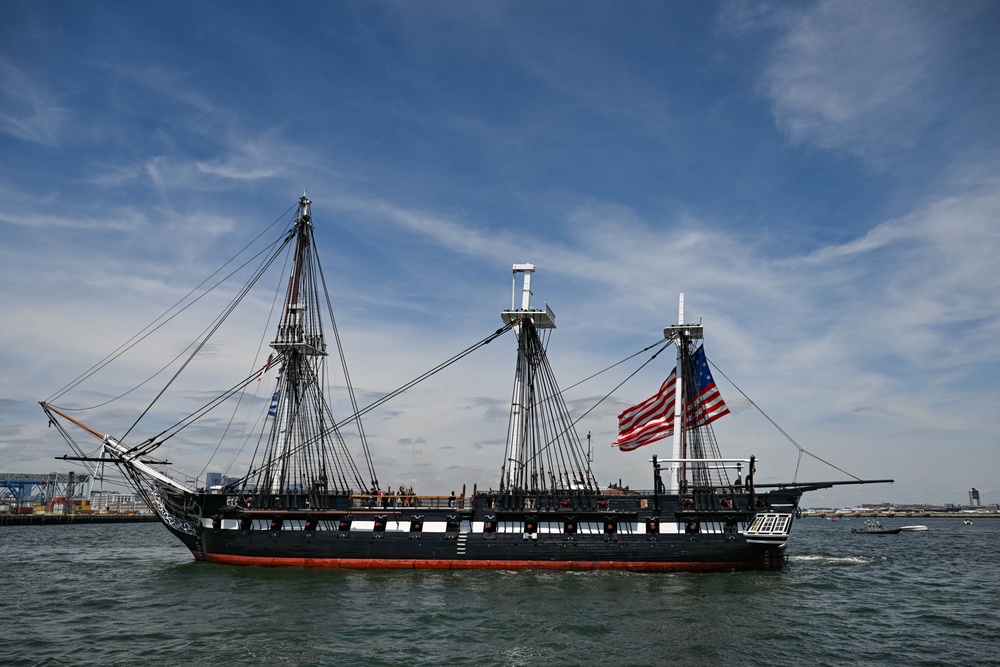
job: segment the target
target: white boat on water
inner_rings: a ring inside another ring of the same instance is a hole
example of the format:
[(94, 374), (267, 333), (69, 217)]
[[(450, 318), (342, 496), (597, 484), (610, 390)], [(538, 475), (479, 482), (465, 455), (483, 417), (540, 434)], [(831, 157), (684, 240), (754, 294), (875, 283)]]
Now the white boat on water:
[(908, 526), (903, 526), (900, 530), (904, 532), (919, 532), (928, 530), (927, 526), (923, 525), (912, 525)]

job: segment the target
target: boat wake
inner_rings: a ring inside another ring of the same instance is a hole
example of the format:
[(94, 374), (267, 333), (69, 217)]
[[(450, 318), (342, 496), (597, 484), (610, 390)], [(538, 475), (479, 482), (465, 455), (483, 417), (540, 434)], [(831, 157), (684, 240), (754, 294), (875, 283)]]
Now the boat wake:
[(863, 556), (832, 556), (810, 555), (789, 556), (788, 561), (792, 563), (835, 565), (866, 565), (883, 560), (883, 557)]

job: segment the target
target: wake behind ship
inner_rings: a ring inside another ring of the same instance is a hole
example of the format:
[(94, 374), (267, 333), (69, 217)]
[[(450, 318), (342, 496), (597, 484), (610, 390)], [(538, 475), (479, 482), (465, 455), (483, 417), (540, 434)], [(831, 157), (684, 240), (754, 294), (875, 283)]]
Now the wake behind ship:
[[(501, 312), (502, 327), (452, 359), (369, 406), (359, 409), (343, 363), (354, 414), (337, 420), (327, 400), (328, 324), (334, 321), (315, 243), (310, 201), (303, 194), (289, 226), (254, 274), (254, 282), (283, 254), (290, 254), (290, 271), (270, 355), (257, 371), (170, 427), (133, 445), (88, 426), (48, 399), (40, 405), (78, 455), (65, 459), (80, 461), (93, 470), (109, 463), (118, 467), (167, 528), (189, 548), (196, 560), (225, 564), (359, 568), (628, 570), (650, 572), (779, 569), (803, 492), (864, 480), (758, 485), (754, 459), (723, 458), (710, 424), (729, 413), (708, 368), (701, 324), (684, 324), (682, 297), (678, 325), (667, 327), (653, 357), (669, 346), (676, 348), (676, 365), (654, 396), (620, 414), (617, 446), (626, 452), (671, 437), (671, 455), (650, 457), (650, 491), (599, 487), (548, 361), (543, 340), (556, 325), (551, 309), (531, 307), (533, 264), (513, 264), (514, 287), (511, 308)], [(517, 339), (517, 357), (505, 452), (497, 490), (427, 496), (385, 493), (379, 483), (360, 418), (403, 390), (510, 331)], [(152, 455), (181, 431), (207, 415), (244, 400), (256, 384), (274, 376), (274, 391), (263, 407), (252, 463), (246, 473), (219, 491), (205, 490), (173, 474)], [(99, 454), (88, 454), (64, 425), (67, 421), (101, 440)], [(359, 446), (352, 451), (343, 435), (348, 427), (356, 429)], [(202, 351), (217, 325), (191, 347)], [(521, 304), (516, 308), (516, 279), (522, 279)], [(345, 360), (334, 328), (338, 359)], [(252, 282), (238, 292), (249, 294)]]

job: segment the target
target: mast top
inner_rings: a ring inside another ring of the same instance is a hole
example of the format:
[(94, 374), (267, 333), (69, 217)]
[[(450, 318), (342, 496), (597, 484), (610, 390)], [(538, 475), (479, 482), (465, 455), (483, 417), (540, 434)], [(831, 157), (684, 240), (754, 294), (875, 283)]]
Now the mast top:
[(299, 208), (297, 216), (297, 221), (300, 221), (305, 224), (311, 226), (311, 201), (307, 198), (305, 189), (299, 200)]
[(679, 307), (678, 324), (664, 328), (664, 337), (672, 340), (676, 343), (686, 340), (703, 339), (703, 326), (701, 322), (688, 324), (684, 324), (684, 295), (682, 292), (679, 297)]
[[(512, 308), (501, 312), (501, 318), (506, 324), (517, 320), (530, 319), (536, 328), (543, 329), (555, 328), (555, 315), (546, 303), (544, 310), (530, 308), (531, 286), (531, 274), (537, 269), (533, 263), (513, 264), (512, 291)], [(521, 308), (516, 310), (516, 284), (518, 273), (523, 275), (522, 297)]]
[[(278, 327), (278, 336), (269, 345), (282, 355), (296, 350), (308, 356), (327, 356), (322, 329), (322, 324), (318, 314), (317, 288), (314, 283), (315, 275), (313, 269), (314, 257), (312, 246), (311, 202), (304, 192), (298, 202), (298, 209), (294, 220), (296, 239), (293, 262), (286, 295), (284, 311)], [(311, 309), (317, 314), (311, 315), (306, 312)]]

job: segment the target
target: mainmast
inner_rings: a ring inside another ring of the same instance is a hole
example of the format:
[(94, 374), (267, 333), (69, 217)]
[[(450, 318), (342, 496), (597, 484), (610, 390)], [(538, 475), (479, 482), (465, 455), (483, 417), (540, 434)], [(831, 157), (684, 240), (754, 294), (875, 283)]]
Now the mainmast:
[[(505, 463), (505, 488), (515, 488), (519, 486), (518, 479), (523, 471), (525, 442), (528, 436), (527, 421), (535, 400), (534, 387), (531, 377), (538, 362), (529, 355), (526, 337), (537, 336), (534, 329), (555, 329), (554, 315), (546, 305), (545, 310), (530, 309), (531, 289), (531, 276), (536, 267), (531, 263), (513, 264), (511, 309), (500, 313), (504, 323), (514, 323), (513, 328), (519, 342), (519, 355), (513, 390), (507, 448), (508, 457)], [(516, 310), (516, 284), (518, 275), (523, 276), (521, 308)]]
[[(518, 351), (505, 456), (501, 474), (500, 487), (503, 493), (580, 492), (596, 490), (585, 449), (581, 443), (550, 365), (540, 331), (555, 329), (554, 315), (546, 304), (545, 309), (531, 308), (531, 276), (535, 269), (533, 264), (515, 264), (513, 269), (511, 309), (501, 312), (502, 321), (512, 326), (518, 338)], [(519, 309), (516, 301), (518, 275), (522, 278), (521, 301)]]

